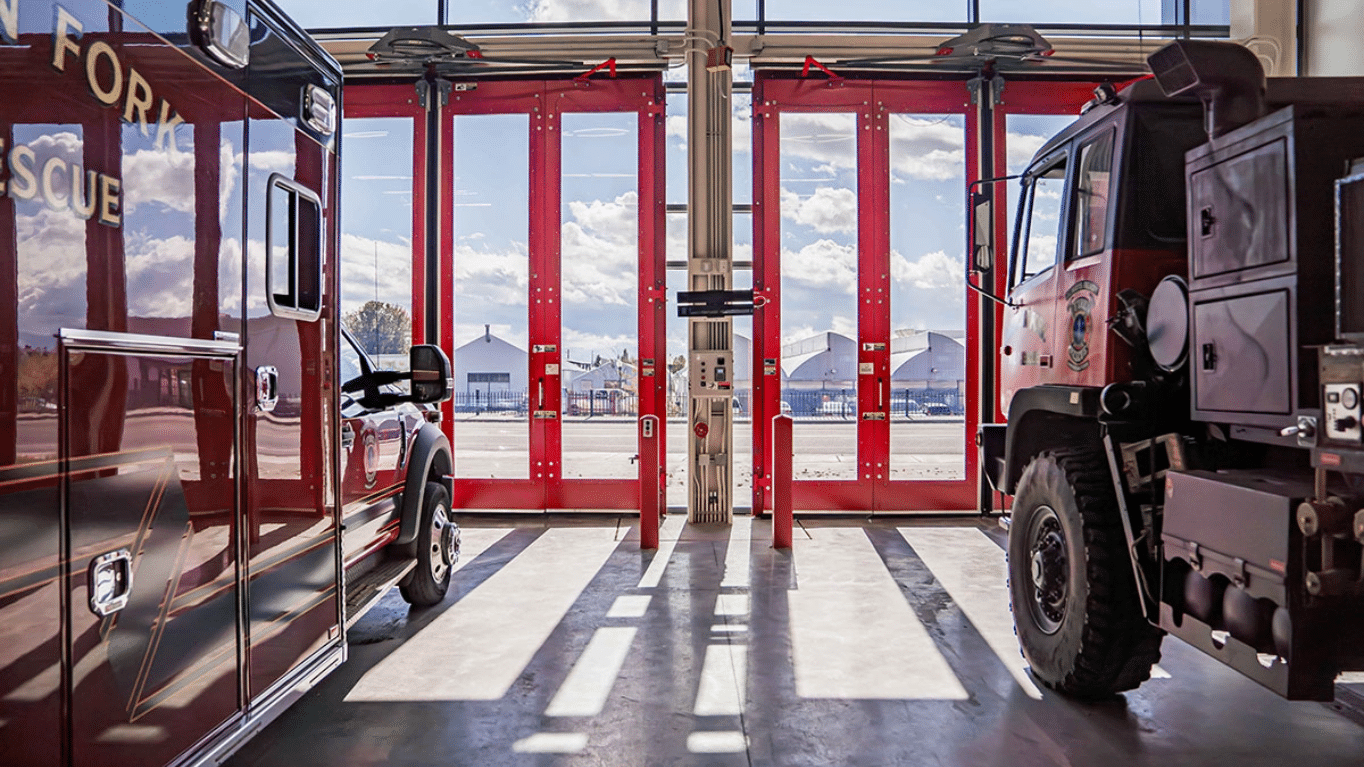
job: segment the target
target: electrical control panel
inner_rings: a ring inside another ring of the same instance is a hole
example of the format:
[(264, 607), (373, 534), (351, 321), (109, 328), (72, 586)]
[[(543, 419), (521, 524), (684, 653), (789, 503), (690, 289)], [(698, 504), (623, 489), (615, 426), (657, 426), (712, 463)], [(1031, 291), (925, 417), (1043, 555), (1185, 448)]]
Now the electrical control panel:
[(1333, 383), (1324, 385), (1324, 436), (1328, 441), (1359, 443), (1364, 435), (1360, 421), (1361, 412), (1360, 403), (1362, 386), (1357, 383)]
[(1364, 445), (1364, 428), (1361, 424), (1361, 418), (1364, 414), (1364, 347), (1352, 344), (1325, 345), (1318, 348), (1322, 422), (1319, 428), (1319, 437), (1321, 445), (1356, 446)]
[(732, 354), (728, 352), (704, 351), (690, 354), (689, 377), (691, 396), (727, 396), (733, 393), (734, 372), (732, 362)]

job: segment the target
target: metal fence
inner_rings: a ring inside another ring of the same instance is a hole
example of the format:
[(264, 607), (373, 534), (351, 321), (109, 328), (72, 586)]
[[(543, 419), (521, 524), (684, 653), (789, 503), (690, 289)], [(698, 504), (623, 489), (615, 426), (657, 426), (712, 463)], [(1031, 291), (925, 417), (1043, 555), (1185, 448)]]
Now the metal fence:
[[(781, 412), (803, 421), (836, 420), (857, 420), (857, 398), (855, 389), (787, 389), (781, 392)], [(918, 420), (928, 417), (959, 417), (964, 415), (964, 400), (956, 390), (912, 389), (901, 388), (890, 391), (890, 414), (893, 419)], [(639, 411), (637, 394), (617, 389), (600, 389), (591, 391), (563, 391), (562, 396), (563, 417), (583, 418), (636, 417)], [(478, 390), (454, 393), (454, 412), (471, 415), (492, 414), (527, 417), (531, 408), (531, 394), (525, 390)], [(751, 418), (751, 390), (741, 389), (733, 394), (733, 411), (736, 419)], [(669, 408), (669, 416), (682, 416), (688, 411), (685, 393), (675, 392)]]

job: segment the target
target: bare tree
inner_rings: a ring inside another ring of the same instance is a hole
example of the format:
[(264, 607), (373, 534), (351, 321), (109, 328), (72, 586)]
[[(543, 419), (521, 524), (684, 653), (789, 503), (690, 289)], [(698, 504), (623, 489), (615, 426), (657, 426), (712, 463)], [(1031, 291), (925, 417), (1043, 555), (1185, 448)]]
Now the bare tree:
[(343, 320), (353, 336), (371, 354), (400, 354), (405, 352), (410, 344), (411, 332), (411, 319), (404, 307), (371, 299), (358, 309), (344, 314)]

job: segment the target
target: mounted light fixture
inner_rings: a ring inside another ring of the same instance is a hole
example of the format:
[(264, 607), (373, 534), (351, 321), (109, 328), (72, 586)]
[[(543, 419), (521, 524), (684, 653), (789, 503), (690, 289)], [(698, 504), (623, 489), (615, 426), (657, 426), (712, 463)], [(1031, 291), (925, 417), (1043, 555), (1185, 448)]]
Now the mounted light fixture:
[(304, 88), (302, 102), (302, 116), (307, 125), (315, 131), (324, 135), (331, 135), (336, 130), (336, 107), (335, 100), (329, 91), (315, 84), (309, 84)]
[(192, 32), (198, 46), (217, 62), (233, 69), (244, 69), (249, 62), (250, 46), (250, 36), (249, 29), (243, 18), (234, 10), (223, 3), (212, 0), (205, 0), (200, 3), (192, 21)]
[(428, 63), (465, 59), (478, 59), (482, 57), (480, 47), (457, 35), (436, 27), (401, 27), (392, 29), (372, 45), (367, 52), (367, 57), (374, 61), (402, 61)]

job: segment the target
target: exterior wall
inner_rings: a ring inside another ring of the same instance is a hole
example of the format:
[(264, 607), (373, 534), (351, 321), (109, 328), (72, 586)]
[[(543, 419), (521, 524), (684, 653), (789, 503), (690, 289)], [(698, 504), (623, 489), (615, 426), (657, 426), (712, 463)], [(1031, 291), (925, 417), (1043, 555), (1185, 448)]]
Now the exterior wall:
[(1304, 74), (1312, 76), (1364, 76), (1364, 54), (1357, 43), (1364, 32), (1364, 0), (1306, 0), (1304, 7), (1304, 46), (1306, 57)]

